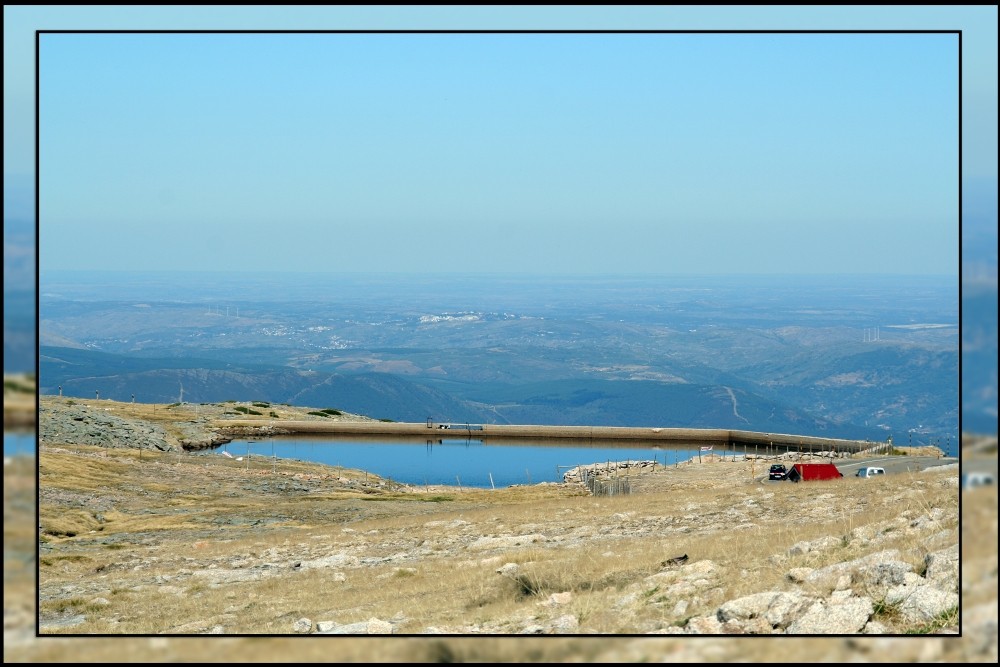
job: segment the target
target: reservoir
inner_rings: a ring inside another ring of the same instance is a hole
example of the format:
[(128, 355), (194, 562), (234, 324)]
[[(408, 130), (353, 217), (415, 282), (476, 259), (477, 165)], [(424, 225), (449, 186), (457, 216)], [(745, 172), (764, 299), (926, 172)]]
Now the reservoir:
[(25, 455), (34, 457), (36, 453), (36, 436), (34, 431), (8, 431), (4, 430), (4, 456)]
[(438, 439), (337, 437), (300, 435), (248, 440), (235, 440), (225, 445), (201, 452), (196, 455), (228, 455), (234, 457), (250, 457), (253, 461), (291, 459), (367, 471), (383, 478), (410, 485), (443, 485), (487, 488), (546, 482), (563, 482), (563, 473), (575, 466), (631, 460), (655, 460), (662, 465), (673, 465), (699, 455), (699, 446), (665, 446), (634, 442), (618, 444), (571, 441), (558, 443), (504, 442), (473, 438)]

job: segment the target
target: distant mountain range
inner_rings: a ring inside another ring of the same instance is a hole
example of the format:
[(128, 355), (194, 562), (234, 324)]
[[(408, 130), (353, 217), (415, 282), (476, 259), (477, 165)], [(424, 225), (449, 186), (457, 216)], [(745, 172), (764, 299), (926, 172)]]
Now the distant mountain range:
[(138, 358), (79, 349), (46, 346), (41, 348), (41, 393), (118, 400), (163, 403), (181, 402), (198, 403), (253, 400), (328, 408), (397, 421), (421, 422), (429, 417), (437, 421), (491, 423), (724, 428), (881, 440), (887, 436), (883, 429), (833, 421), (741, 389), (717, 385), (667, 384), (653, 381), (565, 380), (518, 385), (471, 385), (463, 392), (448, 393), (430, 385), (391, 374), (366, 372), (354, 374), (291, 370), (286, 368), (239, 366), (206, 359)]
[(962, 301), (962, 429), (968, 432), (986, 434), (996, 434), (998, 430), (998, 319), (997, 290), (995, 285), (966, 286)]
[[(33, 372), (35, 367), (36, 348), (35, 277), (35, 249), (34, 222), (26, 218), (4, 217), (4, 286), (3, 290), (4, 332), (4, 372)], [(5, 197), (9, 193), (5, 182)], [(9, 205), (5, 199), (5, 208)]]
[[(154, 279), (106, 276), (94, 283), (73, 275), (42, 296), (42, 313), (36, 318), (35, 234), (29, 178), (17, 183), (5, 175), (4, 268), (4, 372), (33, 372), (38, 360), (40, 392), (73, 395), (160, 402), (253, 399), (337, 408), (398, 421), (445, 420), (486, 422), (690, 426), (801, 432), (852, 437), (909, 431), (927, 435), (963, 431), (997, 433), (997, 202), (995, 178), (966, 183), (962, 236), (961, 373), (959, 382), (954, 288), (918, 278), (847, 277), (834, 280), (798, 276), (786, 282), (758, 277), (735, 281), (713, 277), (536, 282), (516, 276), (457, 281), (429, 277), (406, 282), (390, 277), (313, 277), (284, 282), (251, 273), (234, 281), (171, 274)], [(886, 345), (867, 344), (878, 324)]]

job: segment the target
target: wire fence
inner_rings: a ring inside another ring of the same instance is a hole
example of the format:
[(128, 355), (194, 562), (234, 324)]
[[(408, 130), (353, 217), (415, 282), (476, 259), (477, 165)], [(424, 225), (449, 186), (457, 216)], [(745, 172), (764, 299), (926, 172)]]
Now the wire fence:
[(594, 496), (609, 496), (626, 495), (631, 493), (631, 486), (629, 476), (606, 479), (601, 479), (597, 475), (586, 472), (583, 475), (583, 482)]

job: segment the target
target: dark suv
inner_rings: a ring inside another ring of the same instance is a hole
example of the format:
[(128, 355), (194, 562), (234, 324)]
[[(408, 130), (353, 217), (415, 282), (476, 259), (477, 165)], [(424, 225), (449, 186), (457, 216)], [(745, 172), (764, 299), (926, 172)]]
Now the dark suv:
[(781, 464), (774, 464), (770, 466), (769, 475), (769, 480), (782, 480), (786, 479), (787, 475), (787, 470), (785, 465)]

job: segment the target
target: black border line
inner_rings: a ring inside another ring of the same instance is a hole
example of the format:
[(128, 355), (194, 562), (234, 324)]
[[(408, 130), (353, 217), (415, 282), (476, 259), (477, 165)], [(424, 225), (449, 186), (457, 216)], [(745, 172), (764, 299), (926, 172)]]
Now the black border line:
[(963, 135), (962, 116), (962, 30), (926, 29), (791, 30), (787, 29), (716, 30), (596, 29), (566, 30), (477, 29), (323, 30), (172, 30), (168, 29), (132, 30), (36, 29), (35, 34), (35, 270), (36, 343), (35, 373), (36, 385), (36, 487), (35, 509), (36, 529), (40, 524), (40, 473), (38, 461), (40, 450), (39, 420), (40, 414), (40, 345), (39, 318), (40, 248), (39, 141), (40, 39), (43, 34), (374, 34), (398, 35), (403, 34), (587, 34), (699, 34), (716, 35), (739, 34), (811, 35), (816, 34), (850, 35), (929, 34), (957, 34), (958, 90), (958, 326), (959, 337), (958, 362), (958, 440), (956, 444), (959, 469), (958, 500), (959, 524), (958, 529), (958, 579), (959, 583), (958, 634), (938, 634), (925, 635), (891, 634), (872, 635), (852, 634), (738, 635), (726, 634), (680, 635), (623, 634), (559, 634), (551, 635), (497, 634), (476, 635), (464, 634), (333, 635), (257, 634), (238, 633), (221, 635), (161, 634), (40, 634), (40, 570), (38, 541), (35, 552), (35, 639), (86, 638), (129, 639), (158, 637), (191, 639), (216, 637), (223, 638), (357, 638), (368, 637), (374, 641), (391, 638), (463, 638), (488, 637), (535, 638), (652, 638), (658, 636), (725, 639), (740, 638), (836, 638), (853, 637), (962, 638), (962, 505), (963, 497), (962, 478), (962, 367), (961, 344), (962, 322), (962, 139)]

